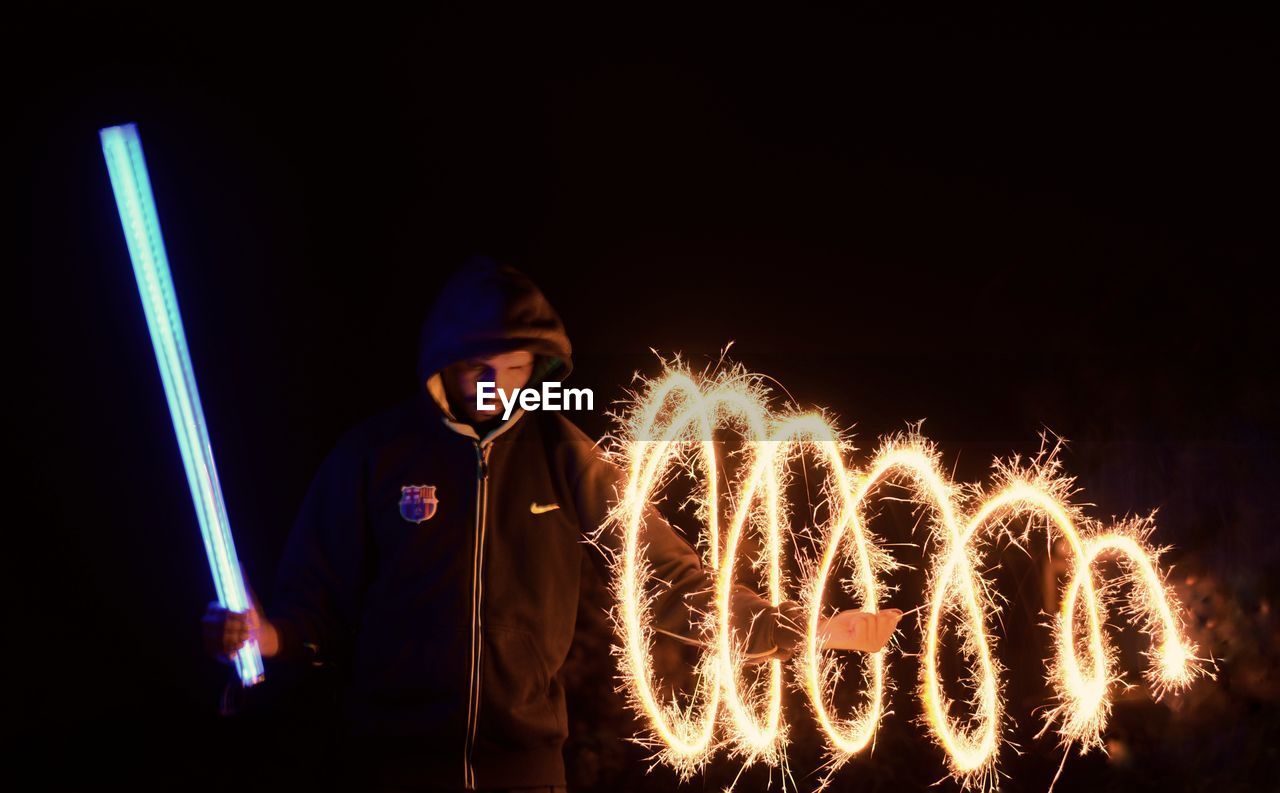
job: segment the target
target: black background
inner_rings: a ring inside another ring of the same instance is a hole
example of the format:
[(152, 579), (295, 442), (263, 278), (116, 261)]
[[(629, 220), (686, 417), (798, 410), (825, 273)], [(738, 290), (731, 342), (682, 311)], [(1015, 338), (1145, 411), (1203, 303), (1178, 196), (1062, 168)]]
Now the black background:
[[(440, 282), (466, 252), (485, 251), (529, 271), (563, 315), (576, 350), (575, 386), (591, 386), (602, 403), (620, 398), (634, 371), (656, 372), (654, 350), (708, 363), (732, 340), (731, 358), (778, 379), (799, 403), (831, 408), (864, 447), (920, 418), (960, 479), (981, 480), (994, 456), (1035, 453), (1045, 428), (1070, 440), (1065, 462), (1099, 518), (1155, 510), (1194, 637), (1220, 660), (1218, 674), (1182, 697), (1152, 705), (1141, 692), (1116, 706), (1107, 755), (1072, 756), (1056, 789), (1236, 789), (1256, 783), (1277, 759), (1276, 427), (1274, 54), (1255, 19), (1148, 16), (1100, 21), (987, 13), (905, 21), (872, 6), (846, 15), (804, 10), (682, 16), (475, 13), (272, 12), (216, 6), (177, 15), (115, 4), (93, 10), (68, 5), (10, 35), (37, 45), (17, 77), (20, 258), (29, 313), (20, 333), (30, 374), (12, 381), (21, 441), (6, 582), (12, 588), (5, 751), (47, 786), (235, 787), (323, 782), (327, 775), (323, 683), (295, 680), (229, 720), (215, 711), (227, 670), (201, 656), (198, 619), (213, 592), (97, 138), (100, 126), (135, 121), (141, 130), (232, 525), (249, 579), (268, 590), (287, 530), (316, 465), (345, 428), (411, 393), (419, 323)], [(576, 790), (669, 789), (675, 778), (626, 742), (597, 581), (590, 587), (571, 664), (570, 780)], [(1009, 702), (1019, 753), (1006, 750), (1004, 790), (1046, 790), (1062, 756), (1049, 739), (1037, 739), (1045, 638), (1036, 609), (1015, 599), (1005, 616), (1007, 663), (1025, 696)], [(944, 776), (941, 756), (913, 720), (914, 660), (897, 660), (898, 696), (874, 753), (843, 770), (832, 789), (915, 789)], [(793, 767), (803, 791), (820, 744), (797, 702)], [(728, 784), (738, 766), (720, 761), (682, 789)], [(610, 426), (600, 410), (577, 418), (595, 436)], [(751, 770), (741, 789), (759, 789), (766, 776)], [(1032, 573), (1010, 562), (1017, 587)]]

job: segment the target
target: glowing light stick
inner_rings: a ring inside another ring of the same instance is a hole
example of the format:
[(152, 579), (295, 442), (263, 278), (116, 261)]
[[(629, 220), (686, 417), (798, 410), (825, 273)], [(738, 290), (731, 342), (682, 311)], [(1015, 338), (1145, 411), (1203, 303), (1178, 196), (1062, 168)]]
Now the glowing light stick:
[[(220, 604), (226, 609), (242, 612), (250, 607), (224, 504), (171, 276), (140, 138), (134, 123), (99, 130), (103, 151), (179, 447)], [(234, 659), (237, 672), (243, 686), (251, 686), (263, 679), (263, 663), (256, 640), (241, 646)]]

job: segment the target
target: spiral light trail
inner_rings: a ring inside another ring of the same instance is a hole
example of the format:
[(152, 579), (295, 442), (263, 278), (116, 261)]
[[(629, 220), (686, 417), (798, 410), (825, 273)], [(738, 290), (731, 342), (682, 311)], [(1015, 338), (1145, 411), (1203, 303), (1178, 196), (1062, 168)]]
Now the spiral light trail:
[[(996, 484), (988, 490), (954, 484), (943, 472), (935, 448), (915, 433), (888, 439), (862, 470), (846, 466), (852, 447), (822, 414), (775, 410), (763, 379), (737, 366), (698, 376), (675, 360), (657, 379), (643, 381), (628, 409), (619, 413), (620, 429), (611, 453), (628, 477), (604, 530), (620, 532), (622, 543), (613, 563), (614, 617), (623, 690), (650, 729), (636, 740), (656, 748), (655, 758), (688, 777), (722, 748), (745, 762), (785, 767), (787, 734), (783, 710), (783, 661), (752, 664), (730, 619), (730, 596), (741, 572), (752, 571), (752, 584), (776, 606), (790, 596), (806, 608), (805, 638), (790, 665), (829, 744), (824, 786), (843, 763), (871, 746), (891, 689), (885, 652), (855, 655), (821, 648), (820, 621), (832, 613), (826, 602), (832, 584), (840, 584), (868, 613), (877, 611), (887, 590), (879, 578), (898, 565), (868, 527), (868, 506), (885, 485), (904, 486), (927, 514), (931, 549), (918, 691), (928, 729), (945, 756), (950, 774), (966, 786), (993, 787), (1003, 731), (1002, 673), (989, 624), (998, 609), (981, 574), (983, 555), (1000, 538), (1021, 544), (1038, 527), (1066, 540), (1074, 563), (1053, 622), (1051, 678), (1056, 700), (1045, 720), (1064, 744), (1097, 747), (1111, 711), (1110, 686), (1118, 680), (1116, 653), (1104, 630), (1113, 592), (1128, 583), (1127, 612), (1153, 641), (1145, 676), (1154, 695), (1183, 688), (1206, 669), (1182, 631), (1181, 609), (1156, 566), (1159, 551), (1147, 543), (1154, 524), (1146, 517), (1103, 528), (1069, 502), (1072, 480), (1062, 475), (1056, 452), (996, 466)], [(695, 478), (693, 499), (704, 531), (698, 542), (714, 584), (713, 613), (694, 616), (706, 648), (697, 667), (697, 683), (690, 697), (661, 699), (653, 668), (651, 606), (659, 591), (646, 561), (642, 530), (675, 471)], [(810, 534), (792, 528), (786, 492), (801, 455), (811, 456), (824, 470), (820, 502), (829, 517)], [(946, 694), (939, 667), (943, 635), (953, 629), (967, 666), (968, 702), (958, 708)], [(816, 535), (819, 557), (798, 559), (801, 580), (792, 587), (781, 563), (789, 539)], [(836, 685), (850, 664), (859, 665), (866, 695), (856, 708), (835, 701)], [(716, 451), (727, 435), (737, 439), (741, 460), (728, 493), (720, 493), (720, 477), (727, 471)], [(1102, 558), (1121, 561), (1122, 577), (1098, 587), (1094, 569)], [(742, 542), (754, 534), (763, 550), (753, 558), (739, 559)]]

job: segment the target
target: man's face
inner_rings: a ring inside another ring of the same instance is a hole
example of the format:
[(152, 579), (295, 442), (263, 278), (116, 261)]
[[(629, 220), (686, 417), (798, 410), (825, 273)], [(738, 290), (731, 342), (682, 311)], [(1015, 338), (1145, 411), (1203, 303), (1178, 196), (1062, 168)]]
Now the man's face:
[(495, 391), (492, 401), (492, 410), (480, 411), (476, 410), (476, 391), (478, 382), (494, 382), (497, 388), (508, 394), (526, 385), (532, 376), (535, 356), (525, 349), (486, 357), (468, 359), (451, 364), (443, 370), (442, 375), (447, 396), (455, 411), (460, 411), (469, 420), (475, 422), (487, 420), (502, 415), (503, 406)]

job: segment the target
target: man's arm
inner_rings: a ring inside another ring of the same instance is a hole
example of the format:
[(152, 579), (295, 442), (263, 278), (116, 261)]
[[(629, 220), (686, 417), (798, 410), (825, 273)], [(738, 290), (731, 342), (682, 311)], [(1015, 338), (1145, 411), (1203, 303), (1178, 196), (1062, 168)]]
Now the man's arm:
[(340, 656), (354, 636), (365, 575), (366, 558), (365, 481), (362, 461), (347, 437), (335, 447), (314, 476), (287, 541), (279, 569), (274, 601), (267, 610), (267, 619), (278, 636), (278, 659), (320, 662)]
[[(714, 610), (715, 581), (703, 566), (699, 553), (650, 505), (645, 511), (640, 537), (654, 579), (662, 589), (653, 598), (652, 628), (687, 644), (702, 645), (695, 622), (697, 616)], [(802, 637), (804, 619), (799, 604), (785, 600), (775, 608), (767, 599), (741, 583), (735, 583), (730, 599), (731, 623), (738, 637), (746, 637), (745, 648), (747, 660), (787, 659), (795, 652)], [(605, 575), (609, 575), (608, 558), (617, 558), (623, 552), (623, 540), (613, 526), (604, 526), (609, 508), (625, 486), (625, 475), (595, 448), (583, 450), (580, 459), (582, 467), (574, 490), (575, 503), (584, 531), (590, 533), (594, 548), (588, 553)]]

